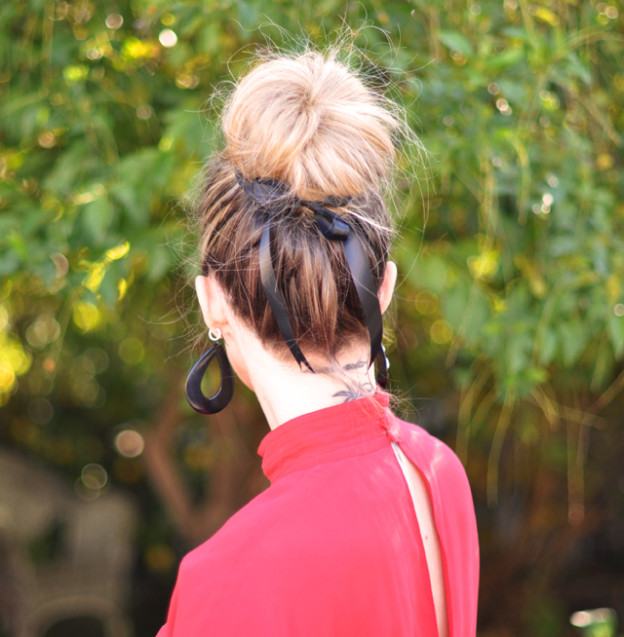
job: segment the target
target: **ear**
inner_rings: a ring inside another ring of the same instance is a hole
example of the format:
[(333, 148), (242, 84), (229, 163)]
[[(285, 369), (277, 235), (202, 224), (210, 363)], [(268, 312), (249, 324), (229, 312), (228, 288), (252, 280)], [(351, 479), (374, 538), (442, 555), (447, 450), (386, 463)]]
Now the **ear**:
[(386, 262), (384, 277), (379, 289), (378, 294), (379, 301), (382, 314), (386, 311), (391, 302), (397, 278), (397, 267), (395, 263), (391, 261)]
[(195, 283), (196, 291), (205, 324), (209, 328), (223, 330), (228, 321), (227, 304), (227, 300), (224, 292), (221, 286), (213, 275), (203, 276), (196, 276)]

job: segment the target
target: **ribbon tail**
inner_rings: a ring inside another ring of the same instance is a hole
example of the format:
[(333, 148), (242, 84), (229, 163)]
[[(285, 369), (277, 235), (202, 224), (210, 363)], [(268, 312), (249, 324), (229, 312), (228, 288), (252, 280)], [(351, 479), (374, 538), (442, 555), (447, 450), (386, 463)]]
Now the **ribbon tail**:
[(267, 225), (262, 235), (259, 248), (259, 255), (261, 282), (281, 334), (298, 364), (305, 365), (313, 374), (314, 372), (297, 343), (283, 297), (278, 287), (272, 261), (270, 230), (271, 226)]

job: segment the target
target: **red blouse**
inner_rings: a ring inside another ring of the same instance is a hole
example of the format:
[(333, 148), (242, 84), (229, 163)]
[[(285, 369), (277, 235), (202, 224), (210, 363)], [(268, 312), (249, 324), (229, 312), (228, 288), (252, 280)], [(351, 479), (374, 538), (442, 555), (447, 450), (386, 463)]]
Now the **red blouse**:
[(234, 515), (216, 534), (182, 560), (166, 623), (157, 637), (204, 637), (209, 635), (277, 637), (310, 636), (361, 637), (437, 637), (436, 618), (428, 570), (411, 496), (390, 442), (395, 442), (421, 473), (428, 487), (441, 546), (450, 637), (475, 637), (479, 565), (476, 524), (469, 485), (461, 463), (448, 447), (415, 425), (402, 422), (389, 411), (387, 394), (378, 394), (297, 417), (268, 433), (258, 449), (271, 486)]

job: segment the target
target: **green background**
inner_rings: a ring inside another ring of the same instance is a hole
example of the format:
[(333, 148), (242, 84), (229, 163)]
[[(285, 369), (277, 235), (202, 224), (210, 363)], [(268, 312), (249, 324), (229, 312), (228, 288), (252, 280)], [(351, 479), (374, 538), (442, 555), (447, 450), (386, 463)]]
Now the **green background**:
[[(406, 109), (408, 120), (429, 153), (424, 165), (407, 152), (401, 158), (394, 206), (399, 234), (392, 253), (401, 273), (388, 333), (392, 386), (403, 414), (451, 444), (467, 468), (476, 504), (482, 555), (480, 635), (572, 636), (569, 613), (585, 607), (611, 606), (624, 618), (624, 393), (624, 180), (622, 147), (624, 126), (624, 7), (615, 0), (516, 0), (377, 2), (210, 1), (196, 2), (10, 0), (0, 5), (0, 444), (62, 473), (79, 494), (90, 487), (83, 468), (95, 464), (105, 469), (106, 485), (132, 493), (141, 510), (132, 612), (138, 637), (152, 635), (162, 622), (179, 558), (265, 485), (254, 450), (267, 429), (255, 400), (239, 385), (232, 408), (209, 421), (191, 412), (183, 397), (183, 378), (198, 351), (192, 344), (202, 329), (190, 284), (195, 273), (195, 238), (185, 212), (203, 160), (219, 143), (217, 115), (221, 97), (263, 46), (300, 51), (305, 44), (358, 49), (351, 60)], [(128, 430), (142, 435), (146, 451), (137, 457), (120, 452), (118, 433)]]

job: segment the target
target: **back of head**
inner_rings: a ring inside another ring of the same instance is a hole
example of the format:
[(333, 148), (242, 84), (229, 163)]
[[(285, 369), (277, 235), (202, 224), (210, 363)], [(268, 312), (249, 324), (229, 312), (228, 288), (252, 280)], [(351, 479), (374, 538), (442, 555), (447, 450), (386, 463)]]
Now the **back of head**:
[(293, 57), (279, 56), (259, 64), (237, 84), (223, 112), (224, 150), (209, 161), (198, 211), (201, 234), (201, 250), (203, 273), (214, 273), (226, 291), (236, 313), (250, 325), (268, 346), (287, 351), (263, 290), (259, 275), (258, 246), (267, 223), (273, 227), (272, 251), (274, 272), (299, 344), (333, 356), (351, 339), (366, 338), (366, 325), (340, 241), (329, 241), (321, 234), (310, 209), (304, 205), (286, 206), (273, 209), (260, 205), (241, 188), (240, 181), (276, 179), (290, 189), (293, 200), (334, 202), (334, 211), (346, 220), (359, 238), (377, 287), (383, 278), (391, 234), (390, 218), (381, 194), (394, 160), (393, 132), (400, 124), (386, 101), (332, 54), (326, 57), (315, 51)]

